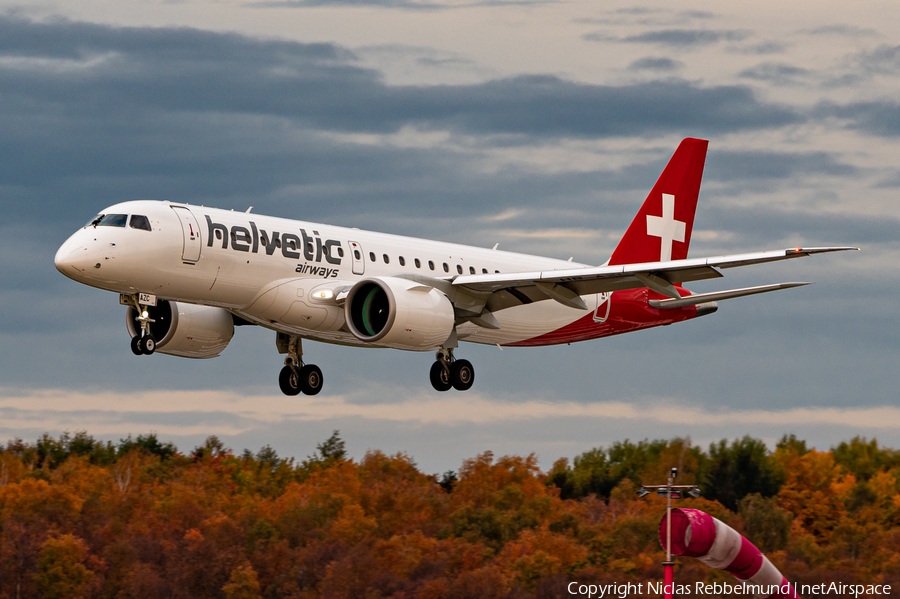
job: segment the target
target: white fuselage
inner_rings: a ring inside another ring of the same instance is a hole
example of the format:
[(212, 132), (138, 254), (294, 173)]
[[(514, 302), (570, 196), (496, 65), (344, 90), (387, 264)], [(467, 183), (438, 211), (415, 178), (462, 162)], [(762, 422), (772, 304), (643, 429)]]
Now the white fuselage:
[[(448, 281), (460, 274), (569, 269), (583, 265), (555, 259), (253, 214), (158, 201), (140, 200), (111, 205), (102, 214), (144, 215), (150, 222), (150, 231), (126, 226), (86, 226), (71, 236), (59, 250), (56, 257), (57, 267), (67, 276), (85, 284), (123, 294), (147, 293), (166, 299), (193, 304), (222, 307), (251, 322), (276, 330), (312, 339), (354, 345), (367, 345), (341, 327), (343, 316), (338, 309), (317, 306), (310, 296), (319, 287), (351, 286), (358, 280), (373, 276), (420, 276)], [(457, 327), (458, 339), (477, 343), (506, 344), (532, 339), (569, 325), (587, 313), (550, 300), (508, 308), (495, 313), (500, 329), (488, 329), (466, 322)], [(290, 311), (273, 317), (274, 288), (289, 281), (295, 290), (301, 283)], [(589, 309), (597, 307), (597, 296), (582, 297)]]

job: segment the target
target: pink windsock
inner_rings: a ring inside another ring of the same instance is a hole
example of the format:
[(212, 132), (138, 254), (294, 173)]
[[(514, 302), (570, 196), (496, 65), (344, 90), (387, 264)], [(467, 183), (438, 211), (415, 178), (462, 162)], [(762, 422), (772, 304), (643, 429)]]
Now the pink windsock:
[[(793, 587), (773, 564), (748, 540), (732, 528), (715, 518), (701, 511), (694, 509), (672, 508), (671, 555), (694, 557), (711, 567), (724, 570), (750, 585), (758, 585), (753, 591), (757, 598), (778, 599), (799, 599)], [(660, 523), (659, 536), (662, 547), (666, 547), (667, 523), (665, 515)]]

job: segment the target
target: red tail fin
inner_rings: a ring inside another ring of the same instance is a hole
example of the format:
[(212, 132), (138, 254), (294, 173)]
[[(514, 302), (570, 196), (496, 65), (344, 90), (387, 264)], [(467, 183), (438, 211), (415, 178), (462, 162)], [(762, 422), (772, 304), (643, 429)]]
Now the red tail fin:
[(708, 141), (694, 138), (687, 138), (682, 141), (611, 256), (609, 265), (640, 263), (683, 259), (687, 257), (699, 190), (706, 156)]

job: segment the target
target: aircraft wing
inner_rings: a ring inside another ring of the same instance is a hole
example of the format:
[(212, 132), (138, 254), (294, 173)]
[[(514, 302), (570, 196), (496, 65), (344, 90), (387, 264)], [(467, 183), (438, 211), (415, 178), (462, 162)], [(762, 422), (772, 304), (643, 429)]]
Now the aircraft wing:
[(581, 308), (583, 303), (578, 296), (643, 287), (648, 287), (662, 294), (676, 299), (680, 297), (672, 284), (722, 277), (721, 269), (765, 263), (829, 252), (859, 250), (854, 247), (823, 247), (797, 248), (713, 257), (667, 261), (529, 272), (462, 275), (453, 279), (452, 284), (479, 294), (490, 293), (486, 308), (491, 311), (551, 298), (567, 306)]

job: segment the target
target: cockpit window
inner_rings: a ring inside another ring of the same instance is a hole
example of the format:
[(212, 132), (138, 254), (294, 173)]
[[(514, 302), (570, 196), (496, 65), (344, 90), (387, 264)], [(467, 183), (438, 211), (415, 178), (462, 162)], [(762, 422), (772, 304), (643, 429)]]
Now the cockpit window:
[(84, 226), (86, 227), (93, 226), (97, 226), (104, 216), (103, 214), (99, 214), (95, 217)]
[(142, 215), (132, 215), (130, 218), (130, 227), (134, 229), (139, 229), (149, 231), (151, 230), (151, 226), (149, 220), (146, 216)]
[(127, 215), (123, 214), (106, 214), (108, 215), (103, 215), (91, 223), (93, 226), (98, 226), (125, 227), (127, 218)]

